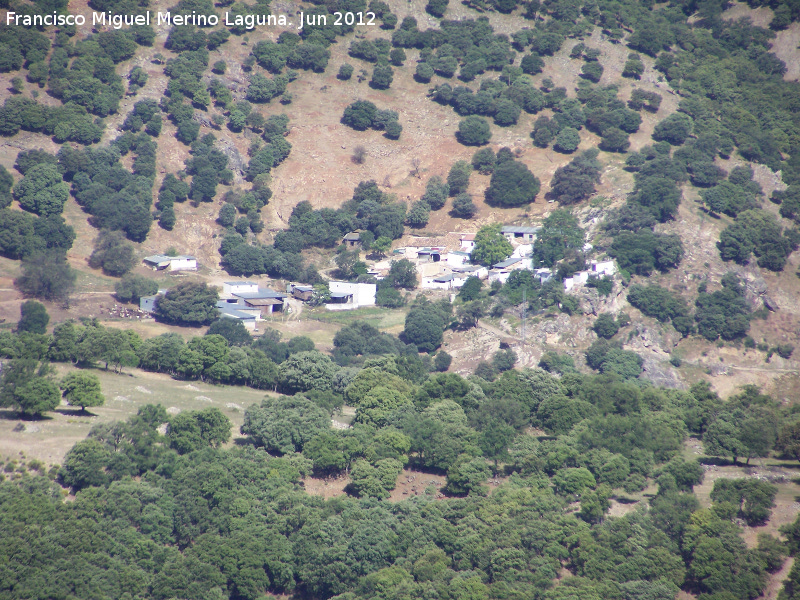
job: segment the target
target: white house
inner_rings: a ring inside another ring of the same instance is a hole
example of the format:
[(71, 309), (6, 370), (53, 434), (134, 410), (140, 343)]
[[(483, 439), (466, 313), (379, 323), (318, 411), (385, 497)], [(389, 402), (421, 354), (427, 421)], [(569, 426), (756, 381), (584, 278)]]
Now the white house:
[(384, 280), (388, 273), (388, 269), (379, 269), (374, 267), (367, 270), (366, 274), (373, 277), (378, 281)]
[(590, 269), (574, 273), (573, 277), (564, 279), (564, 290), (569, 291), (576, 287), (582, 286), (586, 284), (590, 277), (598, 277), (604, 275), (612, 276), (616, 271), (616, 266), (613, 260), (599, 261), (592, 260)]
[(489, 273), (487, 267), (480, 265), (467, 265), (460, 267), (453, 267), (451, 272), (458, 274), (462, 274), (466, 277), (475, 276), (482, 280), (487, 279)]
[(331, 302), (325, 306), (330, 310), (350, 310), (365, 306), (375, 306), (376, 298), (377, 285), (366, 283), (355, 283), (336, 281), (330, 281), (328, 284), (331, 295)]
[(591, 260), (591, 271), (593, 275), (604, 275), (613, 276), (616, 271), (616, 266), (614, 260), (609, 260), (601, 261)]
[(533, 252), (533, 244), (521, 244), (515, 248), (510, 258), (527, 258), (531, 256)]
[(269, 288), (259, 288), (257, 284), (247, 281), (241, 282), (223, 282), (223, 296), (217, 304), (218, 308), (226, 307), (253, 315), (258, 321), (262, 316), (280, 312), (284, 309), (284, 301), (288, 294), (275, 291)]
[(461, 273), (451, 273), (449, 274), (442, 274), (435, 277), (427, 277), (422, 279), (420, 287), (424, 289), (446, 289), (444, 290), (458, 289), (462, 287), (469, 276)]
[(583, 271), (575, 272), (573, 277), (565, 278), (564, 281), (564, 290), (568, 292), (575, 287), (583, 286), (588, 280), (592, 272), (588, 270)]
[(362, 243), (360, 236), (360, 232), (351, 232), (344, 236), (342, 241), (347, 247), (351, 249), (356, 248), (361, 249)]
[(470, 260), (470, 256), (469, 253), (462, 251), (449, 251), (445, 257), (445, 260), (448, 265), (454, 267), (460, 267), (469, 264)]
[(547, 268), (540, 268), (535, 271), (534, 277), (539, 280), (543, 284), (550, 280), (554, 275), (551, 269)]
[(471, 233), (469, 234), (465, 234), (460, 237), (460, 241), (461, 251), (465, 252), (470, 253), (474, 250), (475, 246), (475, 238), (476, 234)]
[(516, 258), (509, 258), (493, 265), (489, 272), (488, 278), (490, 282), (499, 281), (504, 285), (513, 270), (532, 270), (532, 259), (528, 258), (514, 257)]
[(512, 225), (510, 226), (503, 226), (501, 229), (501, 234), (505, 236), (510, 242), (529, 242), (533, 241), (537, 233), (540, 229), (540, 227), (521, 226)]
[[(257, 317), (249, 311), (240, 310), (232, 306), (225, 306), (223, 302), (218, 303), (219, 318), (228, 318), (238, 320), (242, 322), (245, 328), (251, 331), (255, 331), (256, 327)], [(221, 303), (224, 306), (220, 306)]]
[(446, 249), (438, 247), (424, 247), (417, 250), (417, 259), (420, 263), (425, 262), (440, 262)]
[(187, 270), (197, 270), (197, 261), (195, 257), (191, 256), (176, 256), (172, 257), (160, 254), (146, 257), (143, 260), (144, 264), (154, 270), (182, 271)]
[(396, 259), (404, 258), (410, 260), (414, 260), (418, 258), (418, 254), (421, 248), (417, 247), (405, 246), (397, 248), (392, 251), (392, 259), (398, 258)]
[(439, 262), (417, 262), (415, 266), (417, 273), (420, 278), (437, 276), (450, 271), (450, 267), (441, 261)]
[(250, 281), (232, 281), (228, 282), (223, 282), (223, 290), (222, 292), (223, 296), (232, 296), (239, 293), (253, 293), (258, 292), (259, 289), (258, 284)]

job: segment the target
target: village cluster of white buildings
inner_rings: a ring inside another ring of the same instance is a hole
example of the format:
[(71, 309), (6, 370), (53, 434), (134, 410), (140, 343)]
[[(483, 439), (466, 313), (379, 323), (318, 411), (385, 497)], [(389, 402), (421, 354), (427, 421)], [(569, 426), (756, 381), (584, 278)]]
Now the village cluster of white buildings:
[[(436, 289), (451, 290), (460, 288), (470, 276), (475, 276), (490, 283), (497, 281), (504, 284), (514, 270), (527, 270), (533, 273), (534, 278), (544, 284), (554, 277), (554, 271), (548, 268), (538, 268), (534, 267), (533, 250), (538, 227), (520, 226), (504, 226), (500, 232), (511, 242), (513, 253), (506, 259), (488, 267), (471, 263), (470, 256), (475, 247), (475, 233), (459, 234), (459, 250), (451, 250), (445, 245), (424, 245), (430, 240), (422, 240), (419, 245), (411, 244), (394, 250), (391, 258), (374, 265), (371, 273), (379, 280), (389, 271), (391, 260), (405, 258), (412, 262), (416, 267), (422, 289)], [(616, 266), (613, 260), (592, 260), (588, 269), (574, 273), (572, 277), (564, 279), (564, 289), (567, 293), (587, 283), (590, 277), (612, 276), (616, 271)]]
[[(470, 256), (475, 247), (475, 233), (458, 234), (458, 250), (450, 250), (447, 244), (433, 245), (427, 238), (393, 250), (391, 257), (373, 265), (368, 274), (380, 281), (387, 275), (393, 261), (405, 257), (415, 266), (422, 289), (455, 290), (463, 286), (469, 276), (490, 282), (498, 281), (504, 285), (514, 270), (530, 270), (534, 278), (546, 284), (555, 274), (550, 268), (534, 267), (533, 250), (538, 227), (522, 226), (503, 226), (501, 232), (511, 243), (514, 251), (508, 258), (488, 267), (471, 263)], [(287, 310), (289, 296), (304, 303), (313, 297), (314, 286), (292, 283), (288, 284), (285, 293), (262, 287), (250, 280), (224, 282), (217, 308), (221, 317), (241, 320), (247, 329), (256, 330), (258, 322)], [(350, 310), (376, 305), (377, 284), (372, 283), (359, 283), (329, 280), (330, 299), (325, 305), (328, 310)], [(570, 292), (585, 285), (591, 277), (613, 276), (617, 269), (613, 260), (591, 260), (589, 269), (577, 272), (563, 280), (564, 292)], [(159, 271), (197, 271), (197, 259), (191, 256), (170, 256), (159, 254), (143, 258), (144, 265)], [(152, 314), (158, 299), (167, 290), (159, 290), (157, 295), (140, 298), (140, 309)], [(342, 241), (351, 248), (360, 248), (359, 232), (351, 232)]]

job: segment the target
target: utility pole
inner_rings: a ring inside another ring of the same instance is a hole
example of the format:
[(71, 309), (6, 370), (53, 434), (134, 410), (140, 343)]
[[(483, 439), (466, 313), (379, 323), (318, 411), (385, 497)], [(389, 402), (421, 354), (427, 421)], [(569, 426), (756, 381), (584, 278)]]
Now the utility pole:
[(523, 349), (525, 344), (525, 330), (526, 308), (526, 287), (523, 290), (523, 297), (522, 318), (521, 331), (522, 343)]

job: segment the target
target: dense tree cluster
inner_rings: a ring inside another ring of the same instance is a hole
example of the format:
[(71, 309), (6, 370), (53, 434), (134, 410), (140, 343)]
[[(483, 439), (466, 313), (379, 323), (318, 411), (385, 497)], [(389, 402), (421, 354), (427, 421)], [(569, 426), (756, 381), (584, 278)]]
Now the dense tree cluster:
[(61, 214), (64, 205), (69, 195), (69, 188), (63, 181), (62, 176), (56, 165), (42, 162), (26, 169), (24, 177), (14, 187), (13, 195), (23, 209), (44, 217)]
[(301, 255), (291, 250), (282, 250), (275, 246), (262, 246), (248, 244), (243, 236), (235, 231), (230, 231), (225, 234), (219, 251), (223, 256), (223, 265), (230, 274), (248, 276), (253, 275), (266, 274), (274, 278), (301, 281), (312, 284), (322, 281), (313, 265), (307, 265)]
[[(153, 143), (147, 134), (140, 133), (136, 138), (135, 146), (126, 148), (115, 145), (94, 149), (74, 150), (65, 144), (58, 153), (58, 161), (65, 180), (70, 181), (72, 193), (79, 204), (91, 215), (92, 223), (99, 228), (123, 231), (128, 238), (134, 241), (144, 241), (153, 220), (150, 211), (155, 163)], [(131, 149), (138, 156), (147, 152), (152, 158), (152, 172), (148, 165), (145, 173), (131, 172), (124, 168), (119, 159)]]
[(656, 221), (652, 212), (637, 204), (629, 203), (623, 207), (613, 212), (606, 221), (606, 230), (614, 237), (608, 252), (615, 259), (620, 268), (628, 272), (646, 276), (655, 270), (667, 271), (678, 266), (685, 252), (679, 235), (657, 233), (653, 231)]
[(489, 186), (485, 191), (486, 202), (491, 205), (503, 207), (514, 207), (527, 205), (533, 202), (540, 189), (540, 181), (528, 168), (524, 163), (511, 158), (497, 162), (492, 172)]
[(65, 251), (59, 248), (53, 248), (41, 251), (35, 251), (23, 256), (20, 268), (20, 275), (14, 281), (15, 286), (26, 298), (36, 298), (53, 301), (60, 301), (64, 307), (68, 305), (70, 296), (75, 286), (77, 272), (67, 263)]
[(595, 192), (595, 186), (600, 180), (600, 165), (596, 159), (598, 154), (596, 148), (582, 153), (565, 166), (557, 168), (552, 178), (550, 195), (559, 202), (559, 206), (566, 206), (580, 202), (590, 197)]
[[(273, 255), (280, 255), (284, 261), (303, 261), (298, 253), (304, 248), (313, 247), (331, 248), (339, 244), (344, 234), (359, 229), (372, 233), (375, 240), (383, 237), (393, 240), (403, 235), (407, 207), (379, 188), (375, 181), (364, 181), (357, 186), (351, 199), (338, 209), (313, 209), (309, 202), (300, 202), (293, 209), (289, 221), (289, 228), (276, 234), (273, 248), (262, 249), (237, 243), (223, 244), (221, 251), (229, 268), (238, 273), (249, 274), (266, 272), (257, 265), (256, 250), (264, 256), (265, 265), (275, 272), (282, 267), (272, 268), (271, 264), (277, 260)], [(253, 266), (259, 269), (252, 270), (242, 258), (253, 255)]]
[[(228, 161), (226, 154), (215, 148), (215, 138), (213, 134), (209, 134), (195, 141), (191, 145), (190, 155), (185, 162), (187, 174), (193, 176), (189, 187), (188, 198), (196, 202), (211, 202), (217, 194), (217, 185), (224, 182), (231, 183), (232, 173), (227, 169)], [(173, 180), (168, 183), (173, 191), (179, 185)], [(164, 211), (168, 206), (162, 204), (160, 192), (159, 197), (160, 205)], [(178, 200), (178, 193), (174, 199)]]
[(800, 223), (800, 186), (796, 184), (792, 184), (785, 190), (777, 190), (773, 192), (770, 198), (772, 202), (780, 205), (780, 213), (782, 217), (793, 220), (796, 223)]
[(102, 230), (95, 242), (95, 248), (89, 258), (89, 266), (93, 268), (101, 268), (105, 274), (119, 277), (129, 272), (136, 264), (135, 250), (132, 244), (128, 243), (121, 232), (117, 231)]
[[(334, 337), (333, 343), (334, 347), (333, 357), (337, 364), (344, 366), (350, 364), (359, 357), (366, 357), (384, 355), (399, 355), (405, 352), (408, 346), (399, 341), (397, 337), (382, 332), (365, 322), (358, 322), (346, 326), (339, 330)], [(414, 355), (417, 350), (414, 346)]]
[(646, 110), (649, 112), (657, 112), (660, 106), (662, 98), (659, 94), (639, 89), (640, 88), (634, 88), (631, 93), (631, 97), (628, 103), (628, 107), (634, 110)]
[(82, 325), (66, 322), (57, 325), (50, 336), (37, 338), (35, 345), (28, 340), (29, 348), (24, 348), (15, 340), (4, 340), (4, 356), (16, 359), (45, 359), (57, 362), (70, 362), (82, 367), (104, 366), (119, 370), (127, 366), (137, 366), (145, 370), (164, 373), (179, 378), (249, 386), (260, 389), (275, 389), (279, 382), (278, 365), (293, 353), (311, 350), (315, 346), (306, 338), (296, 338), (287, 344), (279, 342), (274, 333), (259, 339), (259, 343), (253, 344), (249, 336), (242, 339), (240, 332), (221, 327), (211, 328), (209, 335), (192, 337), (187, 344), (178, 334), (166, 334), (143, 341), (135, 332), (103, 327), (94, 321)]
[[(773, 54), (769, 53), (773, 32), (745, 22), (725, 21), (714, 15), (704, 27), (692, 28), (682, 24), (679, 33), (683, 38), (679, 48), (659, 55), (655, 65), (672, 84), (691, 92), (693, 99), (681, 101), (681, 109), (686, 115), (666, 119), (668, 123), (657, 128), (657, 134), (672, 143), (681, 143), (685, 132), (693, 130), (696, 135), (714, 135), (722, 139), (729, 148), (734, 144), (745, 159), (766, 164), (773, 169), (782, 168), (785, 182), (792, 183), (796, 177), (797, 161), (792, 151), (783, 165), (781, 153), (789, 150), (794, 145), (788, 140), (797, 137), (798, 122), (792, 117), (789, 98), (794, 92), (794, 87), (782, 79), (787, 66)], [(713, 91), (703, 84), (705, 73), (732, 74), (729, 80), (719, 75), (714, 78), (719, 90)], [(707, 40), (702, 51), (693, 44), (701, 38)], [(699, 59), (708, 52), (713, 53), (713, 60)], [(779, 130), (773, 126), (776, 122), (786, 123)], [(726, 95), (728, 90), (737, 90), (736, 96)], [(674, 30), (669, 34), (662, 32), (661, 36), (679, 34)]]
[(605, 374), (613, 374), (624, 379), (632, 379), (638, 377), (642, 370), (643, 359), (634, 352), (622, 349), (621, 344), (603, 339), (599, 339), (588, 348), (585, 354), (586, 361), (588, 366)]
[(449, 301), (430, 302), (421, 296), (411, 307), (405, 320), (405, 324), (402, 336), (405, 341), (416, 346), (420, 352), (433, 352), (440, 346), (443, 340), (443, 333), (449, 322), (452, 309)]
[(757, 264), (761, 267), (774, 271), (782, 271), (788, 257), (800, 244), (796, 230), (784, 230), (779, 221), (773, 214), (761, 209), (750, 209), (739, 213), (731, 224), (720, 233), (720, 239), (717, 245), (722, 259), (726, 261), (733, 260), (740, 264), (747, 263), (754, 254), (757, 259)]
[(684, 335), (688, 335), (694, 331), (689, 309), (685, 301), (680, 295), (660, 286), (653, 284), (646, 286), (635, 284), (629, 287), (627, 297), (628, 302), (647, 316), (653, 317), (662, 322), (671, 322), (676, 329)]
[(720, 337), (729, 340), (745, 337), (749, 328), (750, 310), (744, 298), (744, 290), (736, 276), (730, 273), (722, 278), (721, 289), (710, 293), (706, 291), (706, 285), (702, 286), (696, 300), (696, 310), (693, 318), (685, 300), (678, 294), (657, 285), (633, 285), (629, 288), (627, 300), (644, 314), (664, 322), (670, 322), (684, 336), (694, 333), (696, 324), (698, 333), (710, 341), (714, 341)]
[(546, 105), (552, 108), (554, 112), (553, 118), (542, 116), (536, 120), (531, 136), (535, 146), (546, 147), (555, 140), (554, 148), (560, 152), (569, 153), (574, 152), (580, 143), (579, 131), (585, 127), (601, 137), (600, 149), (612, 152), (625, 152), (629, 146), (628, 135), (637, 131), (641, 123), (641, 118), (636, 111), (626, 108), (624, 101), (617, 99), (617, 87), (599, 87), (582, 82), (578, 85), (576, 98), (567, 98), (563, 88), (554, 88), (546, 93)]
[(750, 309), (745, 298), (745, 290), (740, 280), (733, 273), (727, 273), (721, 280), (721, 289), (709, 293), (704, 289), (700, 290), (696, 302), (695, 319), (697, 323), (698, 333), (710, 341), (714, 341), (720, 337), (726, 340), (731, 340), (744, 337), (749, 329), (751, 314)]
[[(43, 87), (46, 83), (49, 94), (59, 99), (66, 105), (71, 104), (83, 107), (92, 114), (103, 117), (116, 112), (125, 90), (120, 76), (116, 73), (114, 65), (133, 56), (139, 43), (144, 40), (129, 30), (109, 30), (69, 43), (55, 47), (50, 55), (47, 68), (44, 62), (29, 65), (29, 78)], [(69, 139), (74, 134), (55, 131), (54, 136), (63, 140)], [(68, 122), (55, 128), (73, 129), (77, 124)]]
[(100, 406), (106, 402), (101, 390), (100, 380), (96, 375), (84, 372), (72, 372), (62, 379), (60, 386), (64, 398), (70, 406), (81, 406), (82, 412), (86, 412), (86, 408)]
[[(702, 468), (679, 455), (688, 432), (703, 436), (709, 452), (729, 456), (763, 456), (775, 443), (780, 405), (751, 386), (724, 402), (702, 384), (687, 391), (659, 389), (624, 381), (637, 375), (637, 361), (612, 343), (594, 344), (586, 358), (605, 372), (598, 376), (567, 374), (558, 379), (540, 370), (510, 368), (490, 380), (420, 370), (402, 344), (360, 322), (342, 329), (335, 342), (341, 358), (364, 357), (360, 368), (342, 367), (302, 343), (277, 366), (255, 345), (234, 346), (214, 332), (185, 342), (173, 333), (142, 342), (134, 333), (65, 322), (52, 335), (1, 333), (3, 354), (16, 353), (4, 370), (0, 399), (21, 408), (30, 396), (40, 399), (29, 410), (43, 410), (49, 391), (57, 404), (60, 390), (41, 369), (47, 359), (114, 363), (114, 352), (128, 345), (128, 361), (178, 376), (280, 389), (291, 396), (273, 396), (247, 409), (242, 431), (256, 446), (219, 448), (230, 436), (230, 422), (217, 408), (185, 412), (171, 418), (161, 406), (145, 406), (131, 420), (98, 425), (68, 453), (57, 477), (77, 494), (74, 502), (65, 504), (48, 478), (32, 475), (0, 483), (5, 515), (3, 548), (16, 547), (23, 531), (10, 526), (24, 501), (28, 524), (46, 514), (49, 528), (47, 556), (63, 556), (63, 562), (47, 562), (34, 543), (23, 564), (15, 553), (3, 554), (17, 592), (46, 586), (113, 594), (117, 579), (71, 580), (74, 540), (93, 541), (90, 552), (81, 553), (84, 576), (112, 563), (116, 572), (128, 574), (141, 593), (153, 597), (247, 597), (302, 589), (319, 596), (367, 598), (390, 582), (415, 595), (430, 588), (461, 597), (479, 590), (481, 599), (508, 589), (555, 599), (551, 586), (561, 568), (571, 571), (570, 587), (591, 598), (601, 589), (670, 596), (680, 588), (720, 592), (745, 600), (764, 589), (767, 571), (779, 567), (783, 557), (770, 537), (748, 551), (733, 520), (737, 515), (755, 524), (769, 517), (774, 487), (752, 480), (718, 480), (712, 493), (713, 507), (701, 510), (691, 488), (702, 481)], [(449, 499), (437, 502), (427, 495), (397, 504), (383, 504), (404, 465), (446, 476)], [(351, 497), (319, 502), (306, 495), (298, 481), (313, 471), (321, 475), (349, 473)], [(648, 508), (614, 518), (606, 516), (612, 489), (638, 492), (655, 478), (659, 487)], [(74, 405), (96, 401), (96, 382), (79, 371), (62, 383)], [(422, 300), (413, 307), (417, 316), (405, 325), (407, 338), (431, 320), (448, 321), (449, 310)], [(331, 429), (329, 412), (344, 399), (357, 409), (353, 429)], [(512, 473), (511, 480), (486, 497), (486, 479), (501, 460)], [(166, 553), (163, 562), (143, 563), (124, 550), (133, 542), (143, 551)], [(531, 546), (497, 533), (499, 522), (526, 538), (541, 540)], [(532, 424), (553, 435), (539, 440), (523, 431)], [(239, 556), (237, 567), (223, 569), (220, 556)], [(266, 332), (273, 351), (281, 347), (277, 334)], [(70, 519), (66, 511), (81, 508), (82, 519)], [(496, 515), (490, 522), (473, 518), (476, 513)], [(476, 560), (483, 555), (494, 557), (484, 567)], [(104, 346), (106, 354), (82, 354)], [(287, 520), (273, 526), (275, 513)]]
[(38, 334), (45, 334), (48, 323), (50, 318), (44, 305), (34, 300), (28, 300), (20, 305), (20, 318), (16, 330), (18, 333), (23, 332), (28, 332)]
[(170, 324), (197, 326), (208, 325), (216, 318), (217, 314), (216, 304), (219, 299), (217, 288), (210, 287), (204, 282), (180, 282), (158, 298), (154, 314), (157, 319)]
[(344, 124), (359, 131), (363, 131), (369, 128), (384, 131), (387, 138), (392, 139), (398, 139), (402, 131), (402, 127), (399, 123), (398, 118), (398, 113), (395, 111), (378, 109), (374, 103), (367, 101), (360, 100), (351, 104), (345, 108), (341, 121)]
[[(700, 383), (692, 388), (693, 393), (704, 402), (696, 417), (702, 425), (704, 446), (708, 455), (729, 458), (736, 464), (738, 458), (745, 457), (748, 463), (753, 458), (767, 456), (776, 443), (780, 423), (777, 404), (772, 398), (761, 393), (756, 385), (743, 385), (742, 392), (723, 402), (710, 389), (708, 383)], [(731, 495), (744, 492), (748, 486), (740, 483), (727, 490), (718, 490), (719, 500), (733, 504), (725, 508), (735, 515), (738, 509), (744, 511), (748, 522), (760, 523), (768, 518), (774, 495), (769, 491), (772, 486), (761, 490), (750, 488), (752, 495), (750, 499), (729, 500)], [(761, 504), (761, 508), (750, 512), (753, 504)], [(766, 498), (766, 506), (762, 504)]]
[(415, 17), (406, 17), (392, 35), (392, 44), (397, 47), (430, 50), (425, 61), (441, 76), (451, 78), (459, 71), (459, 78), (465, 81), (470, 81), (487, 70), (501, 71), (515, 55), (508, 38), (494, 33), (487, 19), (468, 19), (455, 21), (441, 20), (439, 29), (420, 30)]
[(19, 69), (26, 63), (30, 65), (44, 63), (51, 46), (50, 40), (42, 32), (27, 28), (23, 29), (4, 25), (0, 31), (0, 42), (3, 46), (3, 56), (0, 65), (0, 71), (5, 72)]
[[(522, 111), (534, 114), (545, 107), (545, 100), (541, 91), (536, 88), (525, 78), (518, 78), (511, 87), (498, 80), (483, 79), (479, 91), (475, 92), (467, 86), (452, 86), (446, 82), (433, 88), (432, 97), (438, 103), (452, 106), (458, 115), (467, 117), (463, 123), (472, 124), (482, 123), (488, 129), (488, 122), (482, 117), (491, 117), (496, 125), (507, 127), (516, 124)], [(484, 142), (473, 141), (466, 131), (460, 131), (458, 140), (467, 145), (479, 145)], [(418, 74), (418, 79), (422, 77)]]
[(65, 253), (71, 248), (76, 236), (72, 227), (66, 224), (63, 218), (59, 215), (40, 217), (19, 211), (3, 208), (0, 212), (0, 254), (9, 258), (16, 259), (24, 258), (33, 254), (49, 251), (60, 253)]
[(157, 137), (161, 131), (162, 123), (162, 118), (160, 112), (160, 108), (154, 100), (150, 99), (146, 99), (135, 103), (122, 125), (122, 130), (137, 133), (144, 127), (146, 132), (153, 137)]
[(187, 183), (176, 178), (174, 174), (170, 173), (163, 178), (158, 194), (158, 199), (156, 203), (156, 207), (159, 215), (159, 225), (166, 230), (170, 230), (174, 227), (176, 220), (174, 209), (174, 203), (185, 201), (188, 197), (190, 189)]
[(385, 38), (378, 38), (373, 40), (356, 40), (351, 43), (349, 47), (348, 54), (353, 57), (373, 63), (377, 62), (382, 58), (385, 62), (389, 57), (392, 48), (391, 41)]
[(158, 284), (153, 280), (143, 276), (134, 274), (130, 274), (122, 277), (119, 281), (115, 283), (115, 296), (122, 302), (138, 303), (140, 298), (153, 295), (158, 291)]
[(735, 218), (741, 211), (759, 208), (761, 203), (760, 198), (762, 191), (760, 185), (752, 179), (754, 171), (748, 167), (735, 167), (731, 172), (726, 180), (720, 182), (712, 187), (701, 191), (701, 196), (704, 202), (713, 213), (726, 214)]
[(253, 47), (252, 55), (260, 66), (275, 75), (280, 75), (287, 66), (291, 69), (300, 69), (309, 70), (319, 73), (324, 72), (330, 57), (330, 52), (325, 44), (319, 43), (317, 39), (303, 41), (299, 35), (289, 32), (283, 32), (278, 38), (276, 42), (265, 40), (259, 42)]

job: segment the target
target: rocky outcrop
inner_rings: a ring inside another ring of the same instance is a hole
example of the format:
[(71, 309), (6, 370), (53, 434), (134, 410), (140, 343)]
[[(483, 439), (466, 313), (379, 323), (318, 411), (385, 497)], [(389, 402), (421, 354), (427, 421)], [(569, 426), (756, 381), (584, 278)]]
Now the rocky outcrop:
[(654, 356), (643, 357), (643, 372), (642, 377), (650, 381), (657, 386), (675, 389), (686, 389), (686, 384), (680, 380), (676, 371), (669, 363), (657, 360)]
[[(778, 306), (768, 295), (768, 287), (766, 282), (760, 274), (744, 270), (736, 274), (741, 278), (745, 291), (745, 298), (749, 306), (752, 311), (758, 310), (765, 306), (773, 311), (777, 310)], [(773, 308), (767, 305), (768, 301)]]
[(243, 184), (243, 175), (246, 168), (246, 163), (239, 151), (233, 143), (225, 139), (220, 139), (218, 143), (219, 150), (228, 157), (228, 167), (234, 174), (234, 180), (236, 184)]
[(657, 354), (664, 359), (668, 358), (674, 348), (680, 340), (680, 334), (666, 326), (656, 327), (651, 327), (640, 323), (636, 325), (636, 334), (625, 345), (626, 349), (632, 350), (641, 354), (648, 352)]

